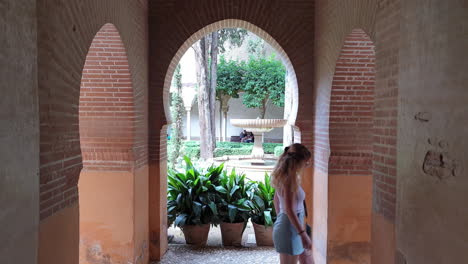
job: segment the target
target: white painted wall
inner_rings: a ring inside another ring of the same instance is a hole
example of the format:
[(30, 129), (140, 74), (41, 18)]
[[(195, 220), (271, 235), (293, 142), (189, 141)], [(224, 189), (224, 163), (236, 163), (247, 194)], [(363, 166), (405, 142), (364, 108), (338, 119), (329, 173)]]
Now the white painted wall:
[[(232, 136), (237, 136), (241, 133), (242, 129), (231, 125), (229, 119), (246, 118), (257, 118), (259, 114), (259, 109), (254, 109), (248, 108), (242, 104), (242, 97), (241, 97), (237, 99), (232, 98), (229, 102), (228, 122), (227, 129), (227, 133), (228, 139)], [(192, 106), (191, 115), (191, 134), (192, 138), (199, 138), (200, 132), (198, 121), (198, 107), (196, 103)], [(265, 118), (282, 119), (284, 111), (282, 107), (278, 107), (270, 103), (267, 107)], [(276, 140), (282, 143), (283, 133), (283, 128), (275, 128), (270, 132), (265, 134), (265, 140), (267, 141), (270, 139)], [(220, 117), (219, 105), (217, 102), (216, 109), (216, 134), (218, 138), (220, 134), (219, 130), (220, 126), (219, 124)], [(184, 136), (188, 135), (187, 134), (186, 127), (186, 115), (184, 115), (183, 120), (183, 128)]]

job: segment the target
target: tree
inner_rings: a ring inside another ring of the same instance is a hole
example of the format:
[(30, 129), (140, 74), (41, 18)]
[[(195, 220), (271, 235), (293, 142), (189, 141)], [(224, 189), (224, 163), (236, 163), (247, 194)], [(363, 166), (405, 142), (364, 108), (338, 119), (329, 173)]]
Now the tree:
[(171, 100), (172, 98), (171, 107), (171, 113), (173, 122), (172, 124), (171, 135), (172, 151), (169, 155), (169, 168), (173, 169), (181, 153), (182, 143), (182, 117), (184, 110), (183, 101), (181, 97), (182, 89), (182, 84), (181, 80), (182, 76), (180, 72), (180, 64), (176, 66), (176, 71), (174, 75), (174, 80), (176, 88), (176, 92), (171, 94)]
[(200, 157), (205, 160), (213, 157), (216, 142), (215, 119), (215, 108), (217, 77), (217, 57), (219, 51), (225, 52), (224, 44), (228, 39), (231, 45), (241, 45), (244, 38), (248, 33), (245, 29), (227, 28), (207, 35), (194, 45), (195, 55), (197, 63), (197, 80), (199, 89), (198, 96), (199, 113), (200, 139), (201, 148), (200, 151)]
[(194, 45), (195, 54), (197, 65), (196, 65), (198, 89), (198, 102), (199, 116), (200, 138), (200, 157), (203, 161), (213, 157), (214, 147), (215, 142), (212, 128), (211, 115), (211, 105), (210, 101), (211, 95), (210, 83), (208, 77), (208, 48), (207, 50), (208, 43), (207, 37), (204, 37)]
[(256, 58), (251, 56), (246, 66), (244, 78), (245, 85), (243, 89), (244, 92), (243, 97), (243, 103), (250, 108), (260, 108), (260, 118), (265, 118), (266, 108), (270, 100), (275, 105), (282, 107), (284, 106), (285, 78), (286, 71), (280, 60), (275, 59), (274, 55), (267, 59), (263, 58)]
[(216, 94), (219, 101), (224, 94), (233, 98), (239, 98), (239, 93), (245, 85), (244, 77), (245, 73), (245, 63), (232, 60), (227, 61), (224, 56), (221, 56), (218, 66)]

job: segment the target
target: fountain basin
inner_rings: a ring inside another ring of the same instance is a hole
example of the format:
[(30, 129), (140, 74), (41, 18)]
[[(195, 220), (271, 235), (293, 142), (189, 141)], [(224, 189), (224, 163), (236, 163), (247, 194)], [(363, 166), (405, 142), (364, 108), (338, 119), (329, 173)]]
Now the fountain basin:
[[(253, 133), (255, 138), (254, 143), (253, 150), (252, 148), (251, 158), (261, 160), (263, 160), (264, 156), (263, 143), (263, 137), (264, 133), (270, 132), (273, 128), (282, 127), (287, 124), (287, 120), (283, 119), (262, 119), (256, 118), (258, 119), (231, 119), (230, 121), (233, 126), (239, 127), (244, 129)], [(261, 161), (251, 161), (259, 165), (261, 165)]]

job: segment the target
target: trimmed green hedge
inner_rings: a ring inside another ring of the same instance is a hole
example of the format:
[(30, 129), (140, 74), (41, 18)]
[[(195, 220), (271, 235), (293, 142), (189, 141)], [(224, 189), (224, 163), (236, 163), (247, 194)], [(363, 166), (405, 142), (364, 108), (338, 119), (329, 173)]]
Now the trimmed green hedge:
[(284, 151), (284, 147), (282, 145), (280, 146), (276, 146), (274, 149), (274, 154), (277, 158), (278, 157), (282, 155)]
[[(254, 143), (226, 142), (217, 142), (217, 147), (214, 152), (214, 156), (218, 157), (234, 155), (248, 155), (251, 153)], [(187, 156), (193, 160), (198, 160), (200, 157), (200, 145), (199, 141), (184, 141), (183, 144), (182, 154)], [(282, 143), (264, 143), (263, 147), (266, 154), (274, 154), (276, 148), (282, 148)], [(168, 141), (168, 154), (172, 149), (172, 145), (170, 141)]]

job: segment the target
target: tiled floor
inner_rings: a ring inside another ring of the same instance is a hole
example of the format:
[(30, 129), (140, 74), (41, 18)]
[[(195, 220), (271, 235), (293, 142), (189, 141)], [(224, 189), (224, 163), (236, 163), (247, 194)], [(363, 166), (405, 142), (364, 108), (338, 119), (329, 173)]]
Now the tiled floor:
[(255, 244), (253, 227), (250, 223), (246, 229), (243, 236), (243, 248), (227, 247), (223, 247), (221, 241), (221, 235), (219, 227), (211, 227), (208, 240), (207, 246), (202, 248), (198, 248), (187, 245), (186, 246), (182, 231), (178, 228), (171, 228), (167, 231), (171, 235), (175, 237), (169, 245), (169, 249), (162, 261), (153, 264), (187, 264), (192, 263), (215, 264), (245, 264), (250, 263), (257, 264), (274, 264), (279, 263), (279, 256), (272, 247), (257, 247)]

